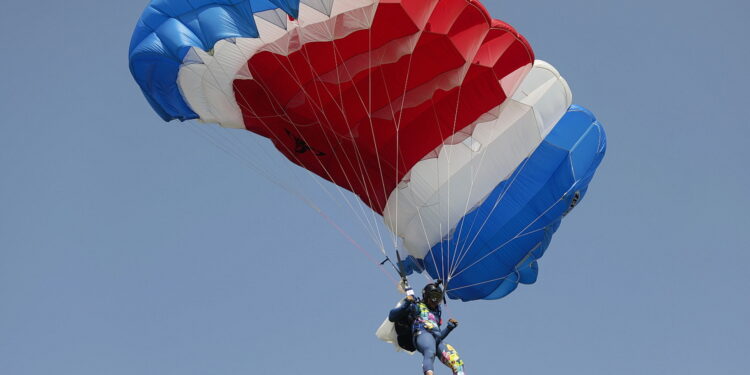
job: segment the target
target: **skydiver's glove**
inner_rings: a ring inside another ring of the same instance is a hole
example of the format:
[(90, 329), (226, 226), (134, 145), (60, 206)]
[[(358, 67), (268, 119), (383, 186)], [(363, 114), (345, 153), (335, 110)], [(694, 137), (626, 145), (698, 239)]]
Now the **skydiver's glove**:
[(405, 299), (405, 300), (407, 304), (411, 304), (415, 302), (415, 299), (413, 295), (407, 295)]
[(448, 320), (448, 328), (453, 329), (457, 327), (458, 323), (458, 321), (452, 318)]
[(403, 293), (407, 295), (414, 295), (413, 289), (412, 289), (408, 283), (408, 281), (404, 278), (398, 285), (398, 289), (400, 293)]

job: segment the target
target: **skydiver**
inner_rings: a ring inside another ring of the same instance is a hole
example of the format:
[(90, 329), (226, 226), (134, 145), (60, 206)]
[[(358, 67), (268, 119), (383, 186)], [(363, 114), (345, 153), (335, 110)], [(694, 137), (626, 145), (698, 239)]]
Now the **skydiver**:
[[(425, 375), (434, 375), (433, 365), (436, 353), (439, 353), (439, 358), (441, 362), (452, 370), (454, 375), (464, 375), (463, 362), (454, 348), (450, 345), (443, 342), (450, 332), (457, 327), (458, 323), (455, 319), (450, 319), (445, 329), (441, 330), (442, 321), (440, 304), (443, 300), (443, 293), (439, 281), (425, 286), (422, 292), (422, 299), (415, 299), (413, 295), (409, 295), (394, 308), (390, 311), (388, 319), (396, 325), (396, 331), (399, 332), (398, 343), (403, 349), (411, 351), (418, 350), (423, 356), (422, 368)], [(410, 330), (404, 332), (403, 327), (410, 324)]]

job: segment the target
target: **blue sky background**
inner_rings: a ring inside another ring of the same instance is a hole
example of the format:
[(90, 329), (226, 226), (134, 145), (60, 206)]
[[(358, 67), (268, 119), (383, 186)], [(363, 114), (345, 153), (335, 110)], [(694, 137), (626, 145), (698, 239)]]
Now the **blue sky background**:
[[(0, 375), (72, 374), (420, 374), (419, 359), (398, 353), (372, 335), (389, 308), (401, 297), (379, 268), (305, 204), (211, 143), (196, 125), (162, 122), (145, 101), (127, 69), (127, 49), (132, 29), (146, 1), (72, 1), (8, 2), (0, 13), (1, 70), (0, 119)], [(570, 82), (576, 103), (591, 109), (606, 126), (609, 150), (582, 204), (566, 218), (541, 263), (538, 283), (521, 287), (508, 298), (493, 302), (449, 303), (449, 313), (461, 323), (450, 339), (467, 363), (467, 374), (747, 374), (750, 341), (750, 258), (747, 234), (750, 186), (747, 115), (749, 4), (743, 1), (494, 1), (484, 1), (493, 16), (513, 25), (530, 40), (538, 58), (551, 62)], [(316, 183), (308, 178), (298, 185), (377, 259), (379, 254), (364, 232), (349, 224), (349, 210), (321, 194)]]

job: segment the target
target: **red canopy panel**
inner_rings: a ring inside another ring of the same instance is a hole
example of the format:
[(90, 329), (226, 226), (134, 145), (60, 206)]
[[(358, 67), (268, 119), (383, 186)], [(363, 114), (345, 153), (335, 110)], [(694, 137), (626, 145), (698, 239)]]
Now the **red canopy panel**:
[(481, 5), (472, 0), (384, 0), (379, 3), (370, 29), (357, 31), (335, 41), (309, 43), (286, 56), (264, 51), (249, 58), (248, 67), (254, 79), (234, 81), (235, 96), (241, 108), (246, 128), (270, 139), (289, 160), (356, 194), (376, 212), (381, 213), (389, 195), (412, 166), (432, 151), (451, 135), (469, 125), (483, 114), (504, 102), (515, 90), (531, 67), (535, 57), (528, 42), (509, 25), (491, 18)]

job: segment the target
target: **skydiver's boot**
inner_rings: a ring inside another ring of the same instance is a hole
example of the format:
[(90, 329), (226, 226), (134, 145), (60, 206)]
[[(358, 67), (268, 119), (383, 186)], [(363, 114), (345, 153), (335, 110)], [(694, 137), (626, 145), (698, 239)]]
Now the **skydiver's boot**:
[(428, 370), (424, 372), (424, 375), (433, 375), (433, 371), (432, 370)]

